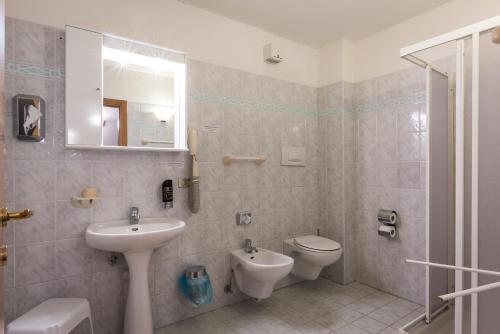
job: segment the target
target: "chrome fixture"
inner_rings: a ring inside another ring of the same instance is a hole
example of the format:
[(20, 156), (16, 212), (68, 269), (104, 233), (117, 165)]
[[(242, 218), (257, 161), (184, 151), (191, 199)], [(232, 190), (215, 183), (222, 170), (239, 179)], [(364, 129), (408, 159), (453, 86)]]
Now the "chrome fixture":
[(140, 219), (139, 210), (139, 208), (137, 207), (131, 207), (130, 210), (129, 223), (132, 224), (138, 224)]
[(240, 212), (237, 212), (236, 217), (236, 224), (239, 225), (247, 225), (251, 223), (252, 221), (252, 214), (248, 211), (244, 211)]
[(245, 252), (250, 254), (254, 252), (258, 252), (258, 251), (257, 247), (252, 246), (252, 240), (250, 239), (245, 239), (245, 243), (244, 250)]

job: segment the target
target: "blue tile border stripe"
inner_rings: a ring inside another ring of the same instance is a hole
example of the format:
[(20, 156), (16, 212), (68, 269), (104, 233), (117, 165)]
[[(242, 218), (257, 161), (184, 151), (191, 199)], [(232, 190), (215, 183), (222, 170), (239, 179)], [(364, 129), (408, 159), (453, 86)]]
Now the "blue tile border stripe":
[[(353, 108), (346, 108), (342, 107), (323, 110), (318, 111), (305, 109), (292, 106), (265, 102), (231, 96), (223, 96), (213, 95), (197, 92), (187, 94), (189, 99), (195, 101), (215, 103), (249, 109), (253, 109), (270, 112), (298, 114), (313, 116), (324, 116), (342, 112), (367, 112), (379, 110), (383, 108), (397, 107), (400, 106), (425, 103), (426, 97), (426, 92), (418, 92), (414, 94), (372, 103), (360, 105)], [(58, 80), (64, 80), (65, 74), (64, 68), (41, 65), (9, 62), (5, 64), (6, 72), (22, 75), (29, 75)]]
[(53, 67), (51, 66), (30, 64), (20, 63), (13, 63), (9, 62), (5, 64), (5, 68), (6, 72), (11, 73), (22, 75), (29, 75), (59, 80), (64, 80), (65, 74), (64, 68)]
[(304, 109), (291, 106), (277, 104), (236, 97), (228, 96), (222, 96), (212, 95), (201, 93), (191, 93), (188, 95), (188, 99), (195, 101), (203, 102), (218, 103), (226, 105), (239, 107), (242, 108), (281, 113), (291, 113), (308, 115), (313, 116), (317, 115), (317, 111)]
[(353, 108), (346, 108), (342, 107), (323, 110), (319, 111), (302, 109), (291, 106), (274, 104), (235, 97), (219, 96), (200, 93), (192, 93), (188, 95), (188, 99), (195, 101), (224, 104), (243, 108), (274, 112), (288, 113), (303, 114), (311, 116), (319, 115), (320, 116), (324, 116), (342, 112), (367, 112), (394, 107), (419, 104), (425, 103), (426, 93), (424, 92), (417, 92), (417, 93), (410, 95), (378, 102), (361, 105)]

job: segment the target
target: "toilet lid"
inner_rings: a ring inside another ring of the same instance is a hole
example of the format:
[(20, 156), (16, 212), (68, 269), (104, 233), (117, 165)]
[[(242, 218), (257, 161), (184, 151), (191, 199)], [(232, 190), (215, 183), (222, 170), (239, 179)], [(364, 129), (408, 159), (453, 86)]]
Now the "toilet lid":
[(309, 235), (307, 236), (303, 236), (295, 238), (294, 240), (297, 245), (313, 250), (324, 251), (333, 251), (338, 250), (341, 248), (340, 244), (333, 240), (313, 235)]

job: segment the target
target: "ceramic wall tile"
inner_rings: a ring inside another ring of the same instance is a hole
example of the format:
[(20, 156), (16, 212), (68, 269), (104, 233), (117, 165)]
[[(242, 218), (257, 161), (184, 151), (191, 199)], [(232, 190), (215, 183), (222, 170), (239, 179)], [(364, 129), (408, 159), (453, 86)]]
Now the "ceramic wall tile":
[(91, 212), (88, 210), (81, 210), (80, 208), (76, 208), (72, 205), (70, 200), (55, 201), (56, 208), (55, 229), (55, 239), (78, 238), (83, 237), (86, 228), (91, 221)]
[(92, 272), (92, 257), (93, 251), (86, 244), (84, 238), (80, 239), (74, 239), (58, 240), (55, 245), (56, 259), (56, 268), (58, 275), (62, 277), (86, 274)]
[(55, 64), (55, 44), (56, 40), (55, 33), (56, 29), (25, 21), (17, 20), (13, 20), (9, 23), (14, 24), (14, 32), (15, 60), (29, 64), (36, 64), (54, 66)]
[(34, 165), (29, 161), (19, 160), (15, 160), (14, 165), (14, 180), (15, 184), (14, 191), (16, 201), (39, 200), (53, 200), (55, 193), (55, 163), (52, 161), (38, 161), (36, 165)]
[(37, 214), (29, 218), (16, 221), (10, 224), (14, 226), (15, 240), (15, 244), (24, 244), (34, 242), (50, 241), (54, 239), (55, 227), (55, 203), (52, 201), (30, 201), (26, 202), (16, 202), (15, 210), (24, 210), (25, 208), (29, 208)]
[(43, 243), (36, 243), (16, 246), (15, 255), (15, 259), (16, 267), (15, 272), (16, 286), (20, 286), (37, 283), (46, 282), (57, 278), (55, 251), (55, 242), (45, 242)]
[[(355, 278), (380, 288), (399, 283), (401, 267), (379, 264), (374, 257), (382, 250), (374, 219), (380, 205), (392, 205), (405, 216), (401, 224), (412, 219), (420, 220), (425, 209), (423, 176), (425, 168), (425, 115), (421, 105), (390, 107), (397, 99), (420, 93), (425, 86), (419, 71), (405, 71), (360, 83), (340, 82), (318, 89), (263, 77), (189, 59), (187, 87), (189, 126), (198, 130), (201, 179), (201, 210), (194, 216), (187, 208), (187, 189), (174, 188), (174, 210), (161, 208), (160, 185), (163, 180), (189, 176), (191, 159), (187, 153), (114, 152), (68, 150), (64, 146), (64, 79), (8, 71), (6, 78), (6, 103), (10, 111), (11, 96), (21, 93), (41, 95), (47, 102), (47, 139), (42, 143), (19, 143), (8, 131), (6, 135), (7, 157), (5, 174), (10, 206), (35, 208), (34, 222), (12, 226), (9, 239), (14, 249), (15, 263), (8, 273), (11, 298), (17, 302), (11, 317), (17, 316), (46, 298), (68, 296), (86, 297), (91, 301), (95, 328), (97, 333), (121, 333), (127, 284), (123, 276), (128, 267), (120, 254), (116, 265), (109, 264), (110, 253), (87, 248), (83, 239), (85, 228), (91, 223), (127, 219), (130, 206), (139, 206), (142, 216), (165, 216), (183, 219), (188, 224), (185, 233), (154, 253), (150, 270), (151, 290), (155, 328), (242, 299), (242, 294), (227, 295), (223, 291), (229, 270), (228, 255), (232, 249), (240, 248), (245, 238), (250, 237), (260, 246), (281, 251), (283, 239), (299, 234), (320, 232), (341, 242), (346, 252), (336, 267), (328, 268), (328, 276), (346, 284)], [(64, 64), (64, 31), (8, 18), (7, 27), (7, 61), (46, 66), (62, 71)], [(215, 304), (195, 310), (189, 308), (172, 286), (178, 274), (190, 264), (207, 265), (216, 293)], [(281, 145), (306, 146), (307, 164), (306, 168), (281, 166)], [(74, 208), (69, 200), (87, 186), (97, 187), (100, 198), (91, 210)], [(263, 154), (268, 160), (262, 165), (243, 164), (223, 165), (222, 158), (225, 153), (250, 155)], [(420, 231), (422, 224), (416, 224), (413, 230), (401, 228), (401, 249), (403, 253), (417, 250), (422, 240), (416, 242), (407, 236)], [(254, 224), (246, 227), (236, 226), (234, 216), (238, 210), (250, 210), (254, 216)], [(413, 280), (406, 298), (417, 298), (421, 292), (418, 280)], [(402, 123), (410, 113), (418, 113), (418, 130)], [(35, 54), (25, 49), (31, 42), (39, 52)], [(412, 179), (417, 169), (420, 176), (418, 182)], [(294, 279), (286, 279), (281, 284), (295, 283)], [(6, 123), (12, 122), (10, 115), (6, 115)]]

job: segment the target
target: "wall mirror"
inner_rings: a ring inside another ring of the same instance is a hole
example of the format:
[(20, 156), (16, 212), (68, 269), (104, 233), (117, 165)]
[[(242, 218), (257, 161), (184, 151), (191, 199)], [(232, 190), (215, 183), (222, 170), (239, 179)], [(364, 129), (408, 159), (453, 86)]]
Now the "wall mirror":
[(66, 26), (66, 147), (76, 148), (127, 150), (155, 150), (179, 151), (186, 150), (186, 124), (185, 99), (186, 57), (183, 53), (148, 44), (71, 26)]

